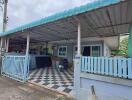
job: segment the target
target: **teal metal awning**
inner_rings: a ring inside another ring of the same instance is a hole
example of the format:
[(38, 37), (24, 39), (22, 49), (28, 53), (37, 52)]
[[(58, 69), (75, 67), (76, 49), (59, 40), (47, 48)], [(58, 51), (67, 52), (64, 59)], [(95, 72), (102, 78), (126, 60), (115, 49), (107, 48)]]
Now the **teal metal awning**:
[(18, 35), (18, 38), (24, 36), (23, 34), (29, 32), (29, 30), (31, 34), (31, 38), (37, 40), (49, 41), (53, 41), (69, 39), (75, 39), (77, 36), (77, 23), (75, 19), (76, 16), (82, 23), (82, 30), (83, 28), (82, 34), (82, 38), (85, 37), (89, 37), (108, 36), (117, 36), (120, 34), (129, 32), (128, 31), (129, 25), (132, 20), (132, 13), (131, 15), (132, 7), (132, 1), (130, 0), (97, 0), (95, 1), (87, 4), (73, 9), (67, 10), (63, 12), (44, 18), (41, 19), (37, 21), (21, 26), (11, 30), (7, 31), (3, 33), (0, 33), (0, 36), (13, 35)]

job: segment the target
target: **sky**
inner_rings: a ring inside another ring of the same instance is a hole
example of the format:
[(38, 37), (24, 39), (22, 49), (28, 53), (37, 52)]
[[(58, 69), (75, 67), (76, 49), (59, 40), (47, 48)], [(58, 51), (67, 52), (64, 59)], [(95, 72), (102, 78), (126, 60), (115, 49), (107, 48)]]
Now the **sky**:
[[(73, 8), (78, 6), (83, 5), (87, 3), (89, 3), (93, 1), (96, 1), (94, 0), (8, 0), (8, 11), (7, 13), (8, 17), (8, 21), (7, 30), (20, 26), (24, 24), (26, 24), (39, 19), (59, 12), (62, 11)], [(0, 32), (2, 28), (2, 13), (0, 9)]]

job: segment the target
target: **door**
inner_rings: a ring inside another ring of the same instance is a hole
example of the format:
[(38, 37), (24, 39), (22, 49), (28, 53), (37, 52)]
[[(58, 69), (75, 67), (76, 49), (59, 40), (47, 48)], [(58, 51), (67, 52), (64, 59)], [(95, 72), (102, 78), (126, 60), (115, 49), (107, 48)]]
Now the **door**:
[(82, 55), (85, 56), (90, 56), (91, 53), (90, 46), (85, 46), (83, 50), (83, 51)]
[(100, 55), (100, 46), (92, 46), (92, 56), (95, 57), (99, 57)]

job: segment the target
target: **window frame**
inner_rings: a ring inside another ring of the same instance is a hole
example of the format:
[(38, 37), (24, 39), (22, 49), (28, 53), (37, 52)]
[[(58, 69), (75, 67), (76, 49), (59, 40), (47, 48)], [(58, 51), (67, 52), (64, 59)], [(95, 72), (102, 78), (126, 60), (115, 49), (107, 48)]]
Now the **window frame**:
[[(67, 57), (67, 46), (58, 46), (58, 56), (61, 57)], [(65, 48), (66, 50), (66, 51), (65, 55), (60, 55), (60, 50), (59, 52), (60, 48)]]
[[(103, 54), (103, 50), (102, 47), (104, 47), (100, 44), (91, 44), (87, 45), (88, 44), (84, 45), (81, 45), (81, 53), (82, 55), (83, 48), (86, 46), (90, 46), (90, 49), (91, 53), (90, 54), (92, 58), (92, 51), (93, 53), (92, 48), (94, 46), (99, 46), (100, 48), (100, 56), (104, 55)], [(73, 58), (74, 58), (76, 54), (75, 53), (75, 49), (77, 46), (78, 45), (74, 45), (73, 50)]]
[[(93, 57), (100, 57), (101, 55), (101, 46), (97, 45), (95, 46), (91, 46), (91, 54), (89, 54)], [(99, 47), (99, 49), (100, 49), (98, 53), (100, 54), (97, 56), (93, 56), (93, 47)]]

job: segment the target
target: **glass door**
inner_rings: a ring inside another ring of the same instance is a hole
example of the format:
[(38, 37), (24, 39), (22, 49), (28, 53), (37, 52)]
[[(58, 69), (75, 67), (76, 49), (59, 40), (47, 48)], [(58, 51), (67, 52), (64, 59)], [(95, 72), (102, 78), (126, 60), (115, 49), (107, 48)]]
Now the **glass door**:
[[(101, 56), (101, 46), (94, 46), (90, 45), (92, 46), (82, 46), (81, 50), (82, 52), (81, 51), (82, 56), (91, 56), (96, 57)], [(74, 56), (73, 54), (74, 58), (77, 53), (77, 47), (74, 47), (74, 52), (73, 50), (74, 54)]]
[(100, 56), (100, 46), (92, 46), (92, 56), (96, 57)]

